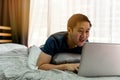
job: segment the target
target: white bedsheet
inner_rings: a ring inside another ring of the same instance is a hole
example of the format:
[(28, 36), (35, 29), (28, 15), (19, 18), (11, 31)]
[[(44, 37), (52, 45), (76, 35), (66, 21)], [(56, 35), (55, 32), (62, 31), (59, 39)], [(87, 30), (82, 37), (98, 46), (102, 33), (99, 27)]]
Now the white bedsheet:
[(27, 50), (22, 49), (17, 51), (13, 51), (9, 53), (10, 52), (8, 52), (4, 54), (0, 54), (0, 80), (9, 80), (7, 79), (12, 80), (120, 80), (120, 77), (97, 77), (91, 78), (85, 77), (81, 77), (76, 74), (71, 72), (67, 72), (59, 70), (56, 69), (47, 71), (43, 70), (33, 70), (29, 68), (27, 63), (28, 61), (28, 55), (26, 54), (27, 52)]

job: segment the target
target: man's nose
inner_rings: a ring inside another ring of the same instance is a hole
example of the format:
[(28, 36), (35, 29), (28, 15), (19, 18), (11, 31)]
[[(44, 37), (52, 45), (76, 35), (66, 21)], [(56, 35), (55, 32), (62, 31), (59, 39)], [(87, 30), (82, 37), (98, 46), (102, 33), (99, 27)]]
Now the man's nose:
[(84, 32), (81, 34), (81, 38), (85, 38), (87, 34)]

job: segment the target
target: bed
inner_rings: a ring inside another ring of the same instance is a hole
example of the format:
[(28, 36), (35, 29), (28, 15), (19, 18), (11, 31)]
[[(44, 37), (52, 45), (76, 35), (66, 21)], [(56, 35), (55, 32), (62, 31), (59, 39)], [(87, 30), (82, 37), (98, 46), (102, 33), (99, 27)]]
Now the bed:
[[(39, 47), (35, 46), (33, 46), (29, 48), (23, 45), (14, 43), (7, 42), (3, 41), (3, 43), (1, 40), (0, 49), (0, 80), (120, 80), (120, 77), (94, 77), (94, 78), (78, 76), (78, 75), (72, 72), (68, 71), (64, 71), (55, 69), (47, 71), (38, 69), (37, 68), (33, 68), (35, 64), (32, 63), (35, 63), (35, 58), (34, 54), (36, 54), (38, 50), (39, 52)], [(29, 66), (34, 65), (31, 67)]]
[(79, 76), (76, 74), (72, 72), (67, 71), (63, 71), (55, 69), (47, 71), (44, 70), (32, 69), (28, 66), (29, 50), (26, 46), (18, 44), (12, 43), (3, 43), (5, 44), (0, 44), (0, 80), (120, 80), (120, 78), (118, 77), (97, 77), (91, 78)]

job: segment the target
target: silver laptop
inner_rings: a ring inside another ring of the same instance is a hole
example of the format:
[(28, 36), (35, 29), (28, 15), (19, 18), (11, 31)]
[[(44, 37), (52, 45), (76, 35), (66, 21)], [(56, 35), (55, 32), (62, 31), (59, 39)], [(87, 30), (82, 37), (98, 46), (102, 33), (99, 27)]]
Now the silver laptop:
[(78, 75), (83, 76), (120, 76), (120, 44), (110, 43), (85, 43), (84, 48), (83, 46), (82, 54), (81, 58), (80, 65), (78, 73)]

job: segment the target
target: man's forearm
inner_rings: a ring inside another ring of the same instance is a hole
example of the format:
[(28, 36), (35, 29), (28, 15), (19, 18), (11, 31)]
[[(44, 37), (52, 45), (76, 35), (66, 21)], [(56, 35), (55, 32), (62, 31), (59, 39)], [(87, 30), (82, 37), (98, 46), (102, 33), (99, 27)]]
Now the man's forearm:
[(38, 69), (48, 70), (53, 69), (65, 70), (66, 68), (65, 69), (65, 64), (56, 65), (50, 64), (44, 64), (40, 66), (39, 65)]

